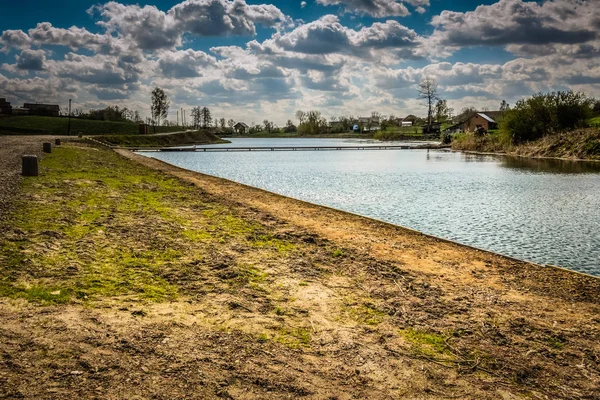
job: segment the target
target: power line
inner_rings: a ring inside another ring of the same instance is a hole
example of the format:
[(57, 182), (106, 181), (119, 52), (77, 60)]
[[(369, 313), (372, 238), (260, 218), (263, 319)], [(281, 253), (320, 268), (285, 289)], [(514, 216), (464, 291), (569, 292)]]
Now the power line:
[(8, 93), (19, 98), (29, 102), (36, 102), (31, 99), (17, 94), (7, 89), (1, 88), (0, 89), (2, 91)]

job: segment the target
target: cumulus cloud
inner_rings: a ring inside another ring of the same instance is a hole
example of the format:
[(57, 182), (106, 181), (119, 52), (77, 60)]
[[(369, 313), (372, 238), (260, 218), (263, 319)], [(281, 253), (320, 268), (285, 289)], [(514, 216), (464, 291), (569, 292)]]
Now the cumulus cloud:
[(30, 50), (26, 49), (21, 52), (16, 58), (16, 68), (20, 70), (40, 71), (45, 68), (45, 64), (46, 58), (44, 50)]
[(494, 4), (477, 7), (474, 11), (464, 12), (445, 11), (432, 19), (432, 24), (436, 29), (432, 36), (432, 40), (443, 45), (457, 47), (479, 45), (541, 45), (557, 43), (569, 44), (584, 43), (598, 38), (598, 10), (593, 1), (567, 0), (560, 0), (548, 1), (539, 4), (533, 1), (513, 0), (501, 0)]
[(307, 2), (306, 1), (302, 1), (301, 4), (301, 8), (305, 8), (307, 6)]
[(117, 32), (135, 42), (141, 49), (148, 50), (171, 48), (180, 46), (182, 42), (182, 35), (186, 33), (201, 36), (222, 36), (233, 35), (252, 36), (256, 34), (256, 24), (272, 27), (290, 20), (276, 6), (266, 4), (249, 5), (243, 0), (187, 0), (173, 6), (169, 11), (165, 12), (153, 6), (126, 5), (112, 1), (102, 5), (95, 6), (89, 9), (89, 13), (99, 12), (103, 20), (97, 23), (111, 32)]
[(372, 51), (384, 49), (399, 50), (409, 50), (399, 53), (405, 58), (418, 58), (420, 51), (416, 48), (421, 44), (421, 39), (417, 33), (395, 21), (390, 20), (384, 23), (375, 23), (369, 27), (364, 27), (357, 31), (342, 25), (338, 17), (333, 15), (326, 15), (315, 21), (298, 27), (292, 31), (282, 35), (277, 35), (273, 38), (275, 44), (285, 50), (295, 52), (309, 54), (344, 54), (364, 57), (368, 58), (373, 55)]
[(159, 69), (163, 76), (175, 78), (179, 79), (184, 78), (191, 78), (201, 76), (201, 71), (202, 69), (216, 64), (216, 59), (201, 51), (196, 51), (190, 49), (171, 52), (166, 52), (161, 55), (158, 60)]
[(423, 6), (429, 6), (429, 0), (407, 0), (403, 1), (395, 0), (317, 0), (317, 3), (327, 6), (338, 5), (342, 5), (346, 12), (372, 16), (376, 18), (395, 17), (402, 17), (410, 15), (410, 12), (403, 2), (405, 2), (418, 8), (418, 10), (424, 10)]
[(2, 34), (0, 37), (0, 44), (2, 44), (2, 48), (5, 50), (12, 48), (18, 48), (22, 49), (30, 46), (31, 42), (31, 38), (22, 30), (7, 30), (2, 32)]

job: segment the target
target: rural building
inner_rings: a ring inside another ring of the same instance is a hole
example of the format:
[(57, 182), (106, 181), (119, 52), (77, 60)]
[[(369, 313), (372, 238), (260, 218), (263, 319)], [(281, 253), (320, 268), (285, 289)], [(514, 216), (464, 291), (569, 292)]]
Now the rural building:
[(29, 115), (29, 109), (20, 107), (16, 107), (12, 109), (12, 115)]
[(234, 125), (234, 129), (237, 134), (245, 134), (249, 132), (249, 127), (246, 123), (242, 122), (239, 122)]
[(485, 112), (477, 112), (470, 115), (466, 118), (445, 130), (448, 133), (470, 132), (474, 132), (481, 127), (486, 131), (498, 129), (498, 119), (502, 117), (503, 111), (487, 111)]
[(477, 113), (471, 117), (467, 122), (465, 127), (465, 131), (474, 131), (481, 127), (486, 131), (498, 129), (498, 123), (490, 116), (486, 113)]
[(401, 121), (400, 126), (403, 127), (412, 127), (413, 125), (413, 121), (403, 121), (405, 120)]
[(0, 114), (12, 114), (12, 107), (10, 102), (7, 102), (5, 98), (0, 98)]
[(359, 117), (355, 125), (359, 126), (360, 131), (365, 132), (370, 132), (377, 131), (381, 129), (380, 124), (380, 118), (371, 116), (372, 117)]
[(47, 116), (54, 117), (58, 117), (60, 114), (60, 109), (59, 105), (49, 104), (43, 104), (25, 103), (23, 107), (29, 110), (29, 115)]

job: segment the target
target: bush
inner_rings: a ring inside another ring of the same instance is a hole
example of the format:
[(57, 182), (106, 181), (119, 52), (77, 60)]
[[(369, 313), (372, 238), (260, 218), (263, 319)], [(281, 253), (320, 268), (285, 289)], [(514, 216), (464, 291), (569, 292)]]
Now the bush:
[(570, 91), (559, 91), (545, 94), (539, 93), (528, 99), (518, 101), (514, 108), (506, 112), (501, 122), (501, 129), (510, 135), (512, 143), (517, 144), (538, 139), (550, 134), (586, 126), (586, 120), (592, 116), (592, 100), (588, 99), (583, 93)]

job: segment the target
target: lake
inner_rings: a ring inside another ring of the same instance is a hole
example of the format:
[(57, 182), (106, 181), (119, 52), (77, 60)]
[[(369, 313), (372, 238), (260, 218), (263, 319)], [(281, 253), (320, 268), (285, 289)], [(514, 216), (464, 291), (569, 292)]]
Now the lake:
[[(359, 151), (237, 152), (200, 153), (188, 152), (140, 153), (187, 169), (232, 180), (295, 198), (348, 211), (525, 260), (561, 266), (600, 277), (600, 163), (579, 163), (554, 160), (538, 160), (466, 154), (453, 152), (415, 149), (390, 151), (367, 150)], [(381, 144), (381, 142), (344, 139), (252, 139), (232, 138), (232, 143), (218, 146), (332, 146)]]

